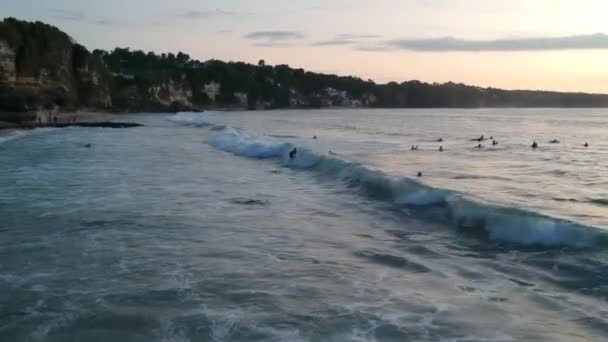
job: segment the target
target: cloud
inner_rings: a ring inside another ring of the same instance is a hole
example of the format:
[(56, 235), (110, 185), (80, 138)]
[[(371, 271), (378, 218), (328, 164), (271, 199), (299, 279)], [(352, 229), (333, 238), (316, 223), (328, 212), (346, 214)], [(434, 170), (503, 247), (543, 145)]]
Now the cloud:
[(256, 47), (290, 47), (294, 45), (288, 43), (282, 42), (259, 42), (257, 43), (251, 44)]
[(286, 31), (276, 30), (274, 31), (260, 31), (252, 32), (244, 36), (244, 38), (251, 40), (263, 42), (283, 42), (292, 40), (296, 40), (304, 38), (304, 35), (298, 32), (294, 31)]
[(86, 19), (86, 15), (82, 12), (70, 10), (61, 9), (57, 8), (48, 9), (52, 18), (59, 20), (74, 21), (82, 21)]
[(357, 49), (366, 50), (374, 50), (375, 47), (379, 50), (394, 49), (428, 52), (457, 52), (508, 51), (532, 51), (555, 50), (575, 50), (608, 49), (608, 35), (600, 33), (588, 35), (577, 35), (558, 37), (543, 37), (521, 38), (489, 40), (467, 40), (450, 37), (427, 39), (398, 39), (381, 42), (375, 46), (358, 46)]
[(345, 34), (341, 34), (336, 36), (336, 39), (367, 39), (378, 38), (381, 36), (370, 34), (361, 35)]
[(184, 19), (195, 20), (204, 19), (208, 19), (217, 17), (228, 16), (234, 15), (235, 13), (231, 11), (219, 9), (214, 10), (198, 11), (194, 10), (190, 10), (183, 13), (178, 16)]
[(50, 9), (51, 17), (57, 20), (68, 21), (78, 21), (91, 24), (103, 26), (124, 26), (121, 22), (111, 19), (97, 19), (88, 17), (85, 13), (78, 11), (68, 10), (56, 8)]
[(354, 45), (359, 44), (366, 40), (370, 39), (379, 38), (379, 36), (375, 35), (361, 35), (345, 34), (341, 34), (334, 37), (333, 39), (324, 41), (320, 41), (312, 43), (313, 46), (337, 46)]
[(289, 31), (275, 30), (273, 31), (260, 31), (252, 32), (244, 36), (244, 38), (252, 41), (254, 46), (263, 47), (286, 47), (291, 46), (291, 42), (305, 38), (302, 33), (294, 31)]
[(123, 24), (121, 23), (111, 19), (98, 19), (100, 20), (96, 20), (92, 23), (99, 25), (104, 26), (119, 26)]

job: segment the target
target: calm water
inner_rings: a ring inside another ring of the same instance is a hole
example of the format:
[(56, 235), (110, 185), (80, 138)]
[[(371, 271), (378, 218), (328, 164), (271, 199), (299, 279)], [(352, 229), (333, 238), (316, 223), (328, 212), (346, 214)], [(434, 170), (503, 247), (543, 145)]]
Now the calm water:
[[(121, 130), (80, 128), (40, 130), (0, 139), (0, 341), (508, 341), (516, 340), (593, 341), (608, 339), (608, 183), (608, 121), (605, 110), (496, 110), (423, 110), (291, 111), (126, 116), (124, 120), (143, 123), (145, 127)], [(472, 139), (483, 134), (499, 141), (497, 147), (486, 141), (480, 150)], [(287, 156), (294, 146), (298, 151), (293, 161)], [(529, 147), (534, 139), (541, 146), (535, 151)]]

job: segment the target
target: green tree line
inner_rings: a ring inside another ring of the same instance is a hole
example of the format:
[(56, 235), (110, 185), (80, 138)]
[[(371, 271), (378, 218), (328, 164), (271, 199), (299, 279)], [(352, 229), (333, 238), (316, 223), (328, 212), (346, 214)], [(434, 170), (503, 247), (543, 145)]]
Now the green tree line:
[[(387, 108), (478, 107), (608, 107), (608, 96), (599, 94), (567, 93), (539, 91), (509, 91), (491, 88), (483, 88), (450, 82), (442, 84), (416, 81), (381, 84), (355, 77), (316, 73), (284, 65), (268, 65), (262, 59), (256, 64), (237, 62), (226, 62), (219, 60), (199, 61), (182, 52), (176, 54), (148, 52), (126, 48), (117, 48), (111, 51), (97, 50), (89, 51), (56, 27), (39, 22), (29, 22), (8, 18), (0, 23), (0, 40), (4, 40), (15, 52), (15, 63), (17, 76), (39, 78), (43, 72), (59, 86), (40, 93), (29, 93), (3, 88), (0, 94), (0, 110), (27, 110), (38, 107), (53, 107), (105, 106), (98, 99), (107, 94), (112, 100), (112, 109), (133, 111), (142, 110), (167, 110), (154, 102), (153, 88), (172, 82), (190, 90), (192, 104), (200, 108), (211, 106), (232, 106), (238, 103), (235, 93), (247, 94), (248, 104), (251, 108), (262, 102), (273, 108), (290, 107), (290, 97), (297, 96), (305, 99), (307, 104), (314, 107), (321, 106), (327, 87), (346, 92), (352, 99), (365, 101), (368, 106)], [(204, 91), (204, 86), (214, 81), (221, 85), (220, 94), (212, 101)]]

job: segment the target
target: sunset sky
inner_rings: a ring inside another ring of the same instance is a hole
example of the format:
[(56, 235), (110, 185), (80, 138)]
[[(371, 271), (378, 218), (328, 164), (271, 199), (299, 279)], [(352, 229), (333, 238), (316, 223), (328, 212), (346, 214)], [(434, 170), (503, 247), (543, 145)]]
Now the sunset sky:
[(90, 49), (98, 48), (109, 49), (117, 46), (160, 52), (185, 52), (200, 60), (215, 59), (254, 62), (264, 58), (268, 64), (286, 64), (319, 72), (355, 75), (378, 82), (399, 81), (416, 79), (429, 82), (451, 81), (513, 89), (541, 89), (608, 93), (608, 0), (443, 0), (208, 0), (109, 0), (99, 1), (77, 0), (2, 0), (0, 4), (1, 16), (29, 20), (40, 20), (57, 26)]

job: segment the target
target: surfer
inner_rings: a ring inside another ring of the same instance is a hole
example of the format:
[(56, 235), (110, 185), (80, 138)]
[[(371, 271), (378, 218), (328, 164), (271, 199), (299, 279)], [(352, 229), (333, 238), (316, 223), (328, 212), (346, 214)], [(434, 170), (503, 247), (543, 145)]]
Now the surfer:
[(558, 144), (559, 142), (559, 140), (555, 139), (553, 140), (551, 140), (550, 143), (553, 144)]
[(585, 141), (584, 147), (589, 147), (589, 144), (586, 142)]
[(498, 141), (494, 140), (492, 142), (493, 147), (494, 146), (498, 145)]
[(482, 144), (478, 144), (476, 147), (476, 148), (481, 149), (483, 147)]
[(536, 141), (535, 140), (531, 146), (533, 150), (534, 149), (538, 148), (538, 145)]
[(295, 158), (297, 153), (297, 149), (296, 148), (292, 148), (294, 149), (290, 151), (289, 154), (290, 159), (294, 159)]
[(318, 138), (315, 134), (313, 137), (313, 140), (317, 140)]
[(89, 148), (93, 147), (92, 146), (92, 145), (90, 142), (89, 144), (85, 144), (84, 147)]
[(417, 177), (422, 177), (423, 176), (422, 172), (418, 172), (417, 175)]
[(439, 142), (443, 142), (444, 141), (443, 138), (440, 138), (436, 141)]
[(439, 148), (439, 152), (443, 152), (443, 146), (440, 146)]

